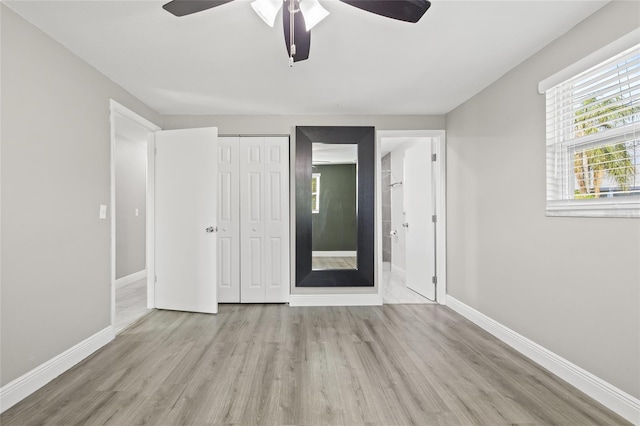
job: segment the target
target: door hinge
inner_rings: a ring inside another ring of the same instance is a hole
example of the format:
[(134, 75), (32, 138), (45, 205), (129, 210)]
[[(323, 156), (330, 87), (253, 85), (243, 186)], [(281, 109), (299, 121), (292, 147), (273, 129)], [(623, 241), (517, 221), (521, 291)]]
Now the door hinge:
[(432, 278), (432, 282), (433, 284), (437, 284), (437, 276), (433, 276)]
[(157, 283), (158, 279), (157, 281), (157, 275), (155, 275), (154, 278), (154, 283)]
[(154, 147), (154, 155), (157, 155), (157, 147)]
[(437, 215), (432, 215), (432, 222), (436, 223), (437, 221)]
[(432, 153), (431, 160), (435, 162), (437, 158), (437, 154), (434, 153), (433, 155)]

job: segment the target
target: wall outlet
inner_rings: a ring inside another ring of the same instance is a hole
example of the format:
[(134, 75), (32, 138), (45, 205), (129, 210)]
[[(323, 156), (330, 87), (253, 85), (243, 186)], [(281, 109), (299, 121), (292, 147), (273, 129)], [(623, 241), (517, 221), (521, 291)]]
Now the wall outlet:
[(107, 210), (107, 206), (105, 205), (100, 205), (99, 212), (99, 219), (106, 219)]

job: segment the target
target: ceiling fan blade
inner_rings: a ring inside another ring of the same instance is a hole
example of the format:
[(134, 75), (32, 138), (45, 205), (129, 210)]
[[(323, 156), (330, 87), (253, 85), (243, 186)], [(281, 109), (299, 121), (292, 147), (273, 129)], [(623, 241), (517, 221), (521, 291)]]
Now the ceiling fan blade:
[(174, 0), (161, 6), (166, 10), (176, 16), (183, 16), (206, 10), (215, 7), (231, 2), (232, 0)]
[[(305, 26), (304, 18), (298, 9), (294, 14), (294, 41), (296, 48), (293, 57), (294, 62), (296, 62), (308, 59), (310, 48), (310, 32), (306, 31)], [(291, 56), (290, 47), (290, 14), (289, 10), (290, 0), (284, 0), (284, 4), (282, 10), (284, 35), (287, 51), (290, 57)]]
[(398, 20), (414, 23), (418, 22), (431, 5), (430, 1), (426, 0), (341, 0), (342, 2), (363, 10), (379, 15)]

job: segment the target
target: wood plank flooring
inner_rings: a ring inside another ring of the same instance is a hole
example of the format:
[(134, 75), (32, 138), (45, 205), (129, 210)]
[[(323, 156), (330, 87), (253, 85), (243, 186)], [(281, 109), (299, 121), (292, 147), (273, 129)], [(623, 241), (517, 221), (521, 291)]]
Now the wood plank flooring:
[(312, 270), (340, 269), (357, 269), (357, 257), (323, 257), (313, 256), (312, 259)]
[(435, 305), (386, 305), (382, 307), (289, 307), (285, 305), (221, 305), (218, 315), (154, 311), (119, 335), (115, 341), (1, 415), (1, 425), (128, 425), (133, 424), (172, 425), (620, 425), (629, 423), (520, 355), (446, 307)]

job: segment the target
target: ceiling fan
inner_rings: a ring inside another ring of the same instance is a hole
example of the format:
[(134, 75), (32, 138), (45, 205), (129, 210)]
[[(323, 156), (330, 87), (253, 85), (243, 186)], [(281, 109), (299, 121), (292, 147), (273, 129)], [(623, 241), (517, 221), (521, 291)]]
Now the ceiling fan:
[[(327, 16), (329, 12), (321, 6), (318, 0), (255, 0), (251, 4), (256, 13), (269, 25), (273, 27), (276, 17), (280, 10), (284, 5), (283, 20), (283, 26), (285, 42), (291, 67), (296, 62), (308, 59), (310, 47), (310, 29)], [(340, 0), (342, 2), (377, 15), (412, 23), (417, 23), (432, 4), (427, 0)], [(173, 0), (163, 5), (164, 9), (176, 16), (185, 16), (229, 3), (234, 0)]]

